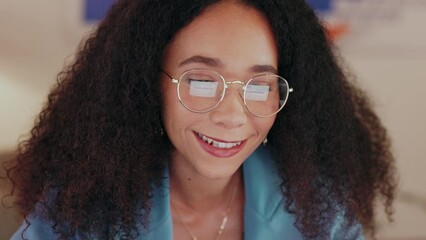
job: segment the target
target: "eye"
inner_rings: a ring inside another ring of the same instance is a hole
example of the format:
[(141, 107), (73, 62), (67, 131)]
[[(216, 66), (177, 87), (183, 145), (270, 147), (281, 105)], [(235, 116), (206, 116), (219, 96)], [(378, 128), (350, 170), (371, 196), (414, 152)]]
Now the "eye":
[(191, 79), (193, 78), (186, 80), (189, 82), (194, 82), (192, 81), (199, 82), (215, 82), (218, 80), (210, 79)]
[(214, 82), (219, 81), (214, 76), (203, 74), (188, 74), (185, 78), (186, 81), (190, 83), (190, 82), (194, 81), (201, 82)]
[(268, 96), (270, 91), (271, 91), (269, 86), (266, 84), (267, 85), (263, 85), (253, 84), (251, 83), (246, 86), (245, 94), (245, 98), (248, 100), (260, 101), (264, 101), (266, 100)]
[(270, 82), (264, 81), (254, 81), (256, 82), (251, 81), (248, 86), (248, 90), (256, 91), (260, 91), (265, 92), (270, 91), (268, 92), (272, 91), (273, 87)]
[(258, 76), (254, 78), (250, 81), (250, 85), (257, 86), (266, 86), (268, 87), (268, 91), (270, 91), (270, 92), (276, 89), (277, 89), (278, 84), (280, 79), (273, 75), (266, 75), (264, 76)]
[(190, 96), (199, 97), (215, 97), (217, 94), (219, 86), (219, 82), (212, 80), (192, 80), (194, 81), (190, 81), (189, 88), (189, 94)]

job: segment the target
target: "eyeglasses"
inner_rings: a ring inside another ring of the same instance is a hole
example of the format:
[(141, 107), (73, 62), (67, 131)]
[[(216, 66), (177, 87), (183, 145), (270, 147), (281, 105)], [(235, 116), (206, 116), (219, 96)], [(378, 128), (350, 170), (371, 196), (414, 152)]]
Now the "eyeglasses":
[(237, 84), (242, 86), (242, 96), (246, 107), (250, 113), (258, 117), (264, 118), (272, 116), (278, 113), (284, 106), (287, 101), (289, 94), (293, 89), (289, 87), (288, 83), (283, 77), (273, 74), (266, 73), (254, 76), (245, 83), (241, 81), (233, 81), (227, 82), (222, 75), (211, 69), (200, 68), (196, 68), (185, 71), (178, 79), (173, 78), (167, 73), (163, 71), (171, 80), (173, 83), (177, 84), (177, 90), (178, 98), (182, 105), (188, 110), (195, 113), (205, 113), (210, 111), (217, 107), (224, 98), (227, 88), (232, 84)]

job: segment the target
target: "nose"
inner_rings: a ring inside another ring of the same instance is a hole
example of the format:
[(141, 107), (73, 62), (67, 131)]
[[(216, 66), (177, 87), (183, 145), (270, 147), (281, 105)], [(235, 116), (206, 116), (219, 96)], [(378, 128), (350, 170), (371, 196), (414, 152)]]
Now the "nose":
[(229, 129), (233, 128), (237, 128), (243, 125), (247, 122), (247, 114), (245, 106), (242, 97), (240, 96), (239, 89), (234, 89), (228, 88), (224, 97), (221, 103), (214, 109), (210, 113), (210, 119), (216, 124)]

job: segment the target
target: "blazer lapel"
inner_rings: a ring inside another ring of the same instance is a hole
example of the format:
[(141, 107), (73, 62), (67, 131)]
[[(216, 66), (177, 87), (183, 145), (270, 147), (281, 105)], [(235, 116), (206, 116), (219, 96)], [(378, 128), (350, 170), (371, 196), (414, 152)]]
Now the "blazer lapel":
[[(280, 178), (277, 176), (272, 158), (270, 154), (265, 147), (261, 146), (244, 162), (243, 167), (244, 181), (246, 200), (244, 208), (244, 240), (275, 239), (303, 239), (300, 233), (294, 226), (295, 217), (284, 210), (283, 202), (283, 198), (280, 187)], [(164, 179), (162, 185), (158, 187), (154, 187), (153, 198), (153, 204), (150, 215), (150, 223), (147, 229), (141, 231), (140, 239), (147, 240), (173, 240), (173, 228), (169, 200), (169, 181), (168, 170), (166, 170)]]
[(149, 224), (147, 228), (140, 231), (139, 240), (173, 240), (173, 228), (169, 200), (169, 180), (168, 169), (166, 169), (164, 174), (164, 178), (162, 182), (161, 186), (154, 186), (151, 211), (149, 217)]
[(281, 180), (276, 173), (273, 160), (270, 154), (265, 147), (261, 146), (244, 162), (243, 169), (246, 200), (244, 210), (244, 240), (271, 239), (302, 239), (302, 235), (294, 226), (295, 217), (289, 214), (284, 210), (283, 200), (283, 196), (281, 192), (280, 185)]

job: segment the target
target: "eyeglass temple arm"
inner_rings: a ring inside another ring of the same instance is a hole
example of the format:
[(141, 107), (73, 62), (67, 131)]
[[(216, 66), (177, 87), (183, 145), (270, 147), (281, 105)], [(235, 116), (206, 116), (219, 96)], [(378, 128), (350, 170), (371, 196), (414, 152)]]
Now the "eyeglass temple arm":
[(172, 83), (176, 83), (176, 85), (179, 81), (176, 79), (175, 79), (167, 73), (165, 71), (161, 71), (171, 79)]

